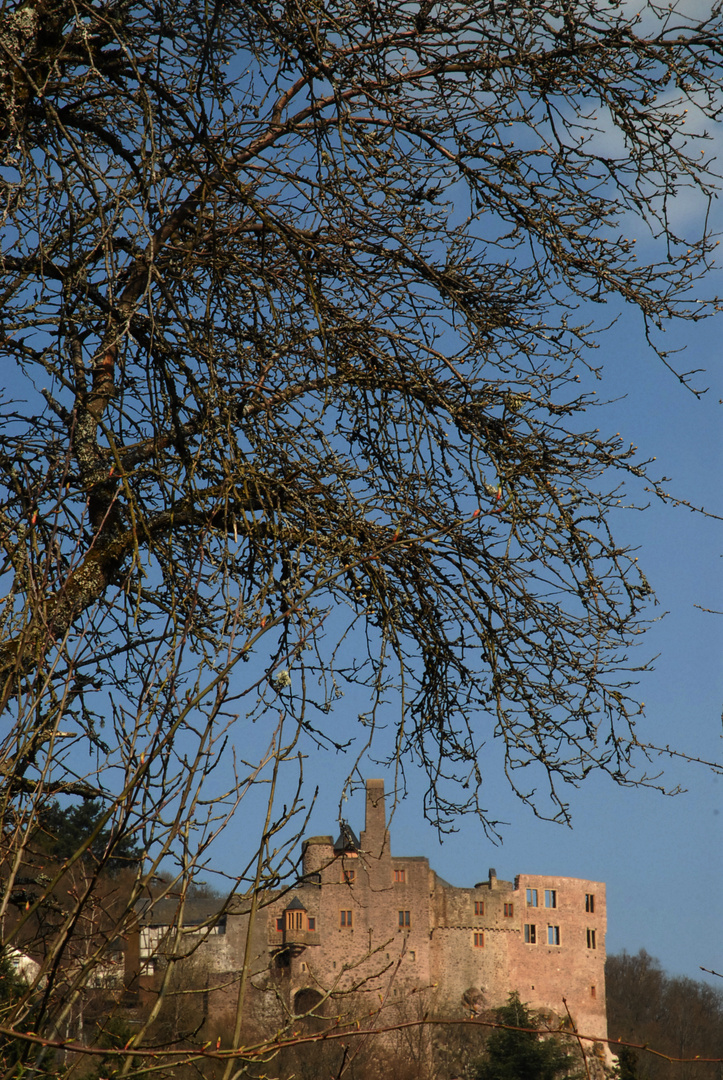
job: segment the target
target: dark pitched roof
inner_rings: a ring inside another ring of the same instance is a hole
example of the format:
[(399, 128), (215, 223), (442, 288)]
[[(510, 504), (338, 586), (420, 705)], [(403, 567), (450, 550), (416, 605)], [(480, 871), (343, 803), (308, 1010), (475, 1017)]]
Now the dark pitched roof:
[[(226, 903), (222, 897), (186, 899), (182, 909), (182, 922), (185, 927), (203, 924), (212, 925), (225, 921)], [(174, 898), (166, 898), (156, 901), (147, 901), (136, 907), (141, 924), (151, 926), (168, 926), (177, 925), (181, 908), (180, 901)]]
[(359, 841), (350, 827), (346, 822), (342, 821), (340, 835), (334, 845), (334, 850), (336, 854), (346, 851), (358, 851), (360, 846)]

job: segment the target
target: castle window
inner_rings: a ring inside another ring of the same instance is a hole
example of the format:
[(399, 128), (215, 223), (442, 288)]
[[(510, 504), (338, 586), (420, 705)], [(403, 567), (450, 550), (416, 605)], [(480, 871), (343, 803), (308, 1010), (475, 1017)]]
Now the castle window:
[(545, 890), (545, 908), (557, 908), (557, 890)]
[(350, 885), (354, 884), (355, 880), (355, 870), (351, 869), (343, 869), (342, 882), (343, 883)]
[(595, 985), (591, 985), (590, 990), (590, 994), (591, 998), (596, 998), (596, 987)]
[(284, 928), (284, 918), (285, 917), (281, 916), (276, 918), (276, 930), (282, 932), (283, 932)]
[(528, 888), (526, 891), (526, 898), (527, 906), (538, 907), (538, 889)]
[(594, 903), (594, 894), (586, 894), (585, 899), (585, 911), (588, 913), (594, 913), (595, 908)]
[(474, 901), (474, 914), (477, 916), (484, 916), (484, 901)]
[(473, 934), (474, 940), (474, 947), (479, 948), (484, 947), (484, 932), (477, 932)]
[(560, 946), (560, 926), (548, 925), (548, 945)]
[(416, 961), (416, 952), (414, 951), (410, 951), (409, 956), (409, 957), (412, 962)]
[(595, 929), (587, 928), (587, 949), (596, 949), (596, 933)]
[(513, 917), (514, 913), (514, 907), (513, 903), (504, 903), (504, 917)]
[(406, 882), (406, 869), (394, 869), (394, 880), (395, 884), (402, 884)]
[(287, 910), (286, 915), (286, 930), (302, 930), (302, 910)]
[(316, 931), (316, 918), (309, 916), (308, 919), (308, 931)]
[(525, 943), (534, 944), (536, 943), (536, 924), (525, 924), (524, 929), (524, 939)]
[(400, 910), (398, 913), (398, 924), (400, 928), (405, 928), (410, 926), (410, 910)]
[(340, 910), (340, 927), (352, 927), (352, 910)]

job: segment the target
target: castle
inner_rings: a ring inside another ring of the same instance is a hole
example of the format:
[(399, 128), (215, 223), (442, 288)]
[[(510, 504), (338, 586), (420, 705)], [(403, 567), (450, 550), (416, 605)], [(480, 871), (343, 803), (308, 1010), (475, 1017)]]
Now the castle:
[(236, 898), (219, 913), (217, 901), (186, 901), (181, 927), (178, 901), (162, 900), (140, 916), (138, 942), (126, 958), (142, 994), (153, 994), (166, 943), (184, 938), (197, 963), (203, 957), (209, 1016), (233, 1012), (231, 986), (250, 950), (249, 979), (258, 1022), (278, 1023), (280, 1004), (288, 1016), (312, 1013), (330, 1016), (327, 1004), (353, 990), (372, 990), (376, 1000), (402, 1003), (413, 992), (433, 994), (435, 1011), (454, 1018), (474, 1015), (504, 1003), (513, 989), (534, 1009), (554, 1020), (570, 1015), (579, 1033), (601, 1040), (607, 1037), (604, 972), (606, 919), (605, 884), (572, 878), (520, 874), (513, 882), (498, 879), (493, 869), (486, 880), (467, 887), (453, 887), (431, 870), (427, 857), (394, 855), (390, 846), (383, 780), (366, 781), (366, 822), (358, 839), (347, 824), (336, 841), (330, 836), (314, 836), (303, 841), (302, 873), (295, 888), (267, 896), (252, 914), (247, 898)]

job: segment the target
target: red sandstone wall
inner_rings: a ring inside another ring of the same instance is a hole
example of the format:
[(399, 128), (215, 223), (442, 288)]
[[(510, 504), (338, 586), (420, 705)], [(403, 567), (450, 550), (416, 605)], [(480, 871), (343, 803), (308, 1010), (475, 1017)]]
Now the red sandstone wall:
[[(278, 954), (286, 946), (290, 951), (289, 987), (291, 1000), (305, 987), (324, 988), (340, 994), (369, 980), (367, 990), (373, 984), (376, 999), (400, 1000), (410, 989), (430, 984), (429, 871), (427, 859), (391, 857), (382, 781), (367, 784), (366, 828), (361, 832), (359, 852), (335, 855), (331, 837), (315, 837), (305, 843), (303, 865), (306, 883), (292, 894), (304, 907), (301, 930), (277, 929), (277, 920), (282, 918), (293, 896), (289, 895), (266, 910), (268, 948)], [(318, 875), (319, 884), (308, 881), (311, 874)], [(308, 929), (311, 917), (314, 929)]]
[[(510, 955), (511, 973), (517, 976), (517, 986), (522, 996), (565, 1016), (564, 997), (579, 1031), (603, 1038), (607, 1036), (604, 975), (606, 922), (606, 896), (604, 883), (571, 878), (519, 875), (516, 894), (522, 932), (516, 939)], [(536, 944), (529, 944), (524, 941), (524, 924), (537, 926)], [(549, 926), (559, 927), (560, 945), (549, 945), (547, 931)], [(537, 889), (538, 907), (527, 907), (527, 889)], [(557, 908), (545, 907), (545, 891), (555, 891)], [(586, 896), (593, 896), (593, 912), (586, 911)], [(588, 930), (594, 931), (594, 942), (591, 935), (588, 948)]]
[[(579, 1031), (604, 1039), (607, 1035), (604, 977), (606, 920), (605, 884), (569, 878), (520, 875), (514, 883), (497, 879), (492, 873), (490, 881), (472, 889), (460, 889), (437, 883), (433, 898), (432, 973), (451, 1012), (459, 1009), (466, 992), (468, 1002), (475, 993), (481, 993), (480, 1003), (491, 1008), (503, 1003), (511, 991), (517, 990), (523, 1000), (536, 1009), (547, 1009), (561, 1017), (566, 1017), (565, 999)], [(527, 889), (537, 891), (538, 907), (527, 906)], [(534, 941), (525, 942), (525, 926), (535, 927)], [(559, 933), (559, 944), (548, 943), (548, 927), (553, 927), (553, 941)], [(586, 912), (586, 899), (592, 895), (594, 912)], [(483, 945), (475, 945), (475, 934), (483, 934)], [(550, 903), (555, 902), (555, 907), (545, 907), (546, 893)]]
[[(471, 1001), (479, 1009), (501, 1005), (513, 989), (531, 1006), (565, 1016), (564, 997), (580, 1033), (606, 1037), (604, 969), (606, 920), (605, 887), (603, 883), (556, 877), (520, 875), (514, 883), (498, 879), (492, 870), (488, 881), (467, 889), (450, 886), (430, 870), (427, 858), (394, 856), (390, 848), (382, 781), (367, 782), (366, 820), (358, 852), (335, 853), (331, 836), (312, 837), (303, 848), (304, 883), (258, 910), (251, 937), (252, 1020), (259, 1030), (275, 1030), (306, 988), (334, 994), (323, 1011), (328, 1015), (345, 1012), (344, 994), (353, 989), (370, 992), (374, 1008), (381, 1000), (393, 1006), (407, 999), (410, 991), (435, 988), (436, 1007), (453, 1016), (469, 1015)], [(232, 978), (210, 980), (212, 1012), (231, 1022), (247, 934), (246, 902), (241, 897), (227, 918), (227, 934), (207, 940), (209, 971), (216, 976), (223, 968)], [(559, 944), (548, 943), (547, 926), (559, 927)], [(537, 908), (527, 904), (527, 889), (537, 889)], [(554, 890), (556, 907), (545, 907), (545, 890)], [(535, 926), (535, 942), (525, 942), (525, 925)], [(297, 915), (290, 926), (285, 915), (293, 899)], [(586, 896), (593, 896), (594, 911), (586, 911)], [(595, 932), (594, 947), (587, 931)]]

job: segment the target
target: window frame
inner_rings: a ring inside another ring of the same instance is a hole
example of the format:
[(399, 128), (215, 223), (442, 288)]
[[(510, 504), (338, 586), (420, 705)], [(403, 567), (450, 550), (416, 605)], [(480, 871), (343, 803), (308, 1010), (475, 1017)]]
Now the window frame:
[(484, 916), (485, 912), (484, 907), (484, 901), (474, 900), (474, 915), (479, 917)]
[(536, 944), (536, 924), (524, 924), (524, 942), (527, 944)]
[(548, 946), (556, 947), (560, 947), (560, 926), (556, 925), (548, 924), (547, 931), (547, 942)]
[(557, 909), (557, 889), (544, 889), (545, 897), (545, 908), (552, 909)]
[(474, 933), (473, 938), (473, 946), (476, 948), (484, 948), (484, 931), (479, 931)]
[(539, 906), (538, 899), (538, 888), (526, 888), (526, 905), (529, 907), (535, 907), (535, 908)]
[(587, 893), (585, 895), (585, 912), (591, 914), (595, 912), (595, 894)]
[(411, 911), (407, 909), (398, 909), (398, 927), (401, 929), (408, 929), (411, 925)]
[(346, 909), (340, 909), (340, 928), (348, 929), (353, 928), (353, 917), (352, 910)]
[(514, 902), (505, 902), (503, 906), (503, 917), (508, 918), (514, 918)]
[(597, 946), (596, 945), (596, 929), (588, 927), (586, 931), (587, 943), (587, 948), (590, 950), (595, 950)]

